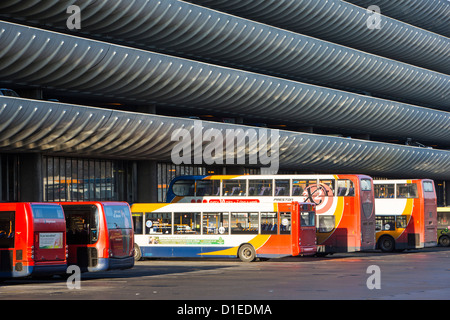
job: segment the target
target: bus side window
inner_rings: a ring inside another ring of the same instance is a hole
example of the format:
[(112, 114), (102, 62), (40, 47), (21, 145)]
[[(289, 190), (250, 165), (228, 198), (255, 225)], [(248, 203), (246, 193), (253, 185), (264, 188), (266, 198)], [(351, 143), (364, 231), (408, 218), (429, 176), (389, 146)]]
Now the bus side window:
[(260, 233), (263, 234), (277, 234), (277, 227), (278, 217), (277, 212), (262, 212), (261, 214), (261, 218)]
[(198, 180), (196, 183), (196, 196), (219, 196), (220, 194), (220, 180)]
[(246, 194), (246, 180), (233, 180), (229, 179), (231, 180), (223, 180), (222, 183), (222, 196), (245, 196)]
[(280, 234), (290, 234), (291, 232), (291, 212), (280, 212)]
[(395, 216), (376, 216), (376, 230), (379, 231), (394, 231), (396, 227), (395, 220)]
[(196, 234), (200, 234), (201, 230), (201, 214), (196, 212), (187, 212), (185, 213), (174, 213), (174, 230), (176, 234), (189, 234), (191, 235)]
[(3, 211), (1, 212), (0, 213), (0, 248), (14, 248), (15, 225), (15, 212), (11, 211)]
[(327, 233), (332, 231), (335, 227), (335, 216), (333, 215), (316, 215), (317, 223), (317, 229), (319, 233)]
[(274, 196), (289, 196), (290, 182), (290, 180), (275, 180), (275, 192)]
[(416, 198), (418, 197), (417, 186), (416, 184), (407, 183), (405, 184), (397, 184), (397, 198)]
[(438, 228), (449, 228), (450, 224), (450, 212), (438, 212)]
[(195, 180), (177, 180), (173, 185), (173, 189), (172, 187), (173, 193), (177, 196), (194, 196), (195, 190)]
[(222, 234), (227, 235), (229, 230), (229, 213), (225, 212), (223, 213), (203, 213), (203, 234)]
[(325, 191), (324, 196), (331, 197), (335, 196), (334, 195), (335, 183), (335, 179), (322, 179), (320, 180), (319, 181), (319, 185), (321, 185)]
[(145, 213), (145, 234), (172, 234), (172, 214), (170, 213), (150, 212)]
[(293, 181), (292, 179), (292, 196), (307, 196), (307, 194), (305, 190), (311, 185), (315, 186), (317, 183), (317, 181), (315, 180), (298, 180), (294, 179)]
[(258, 213), (241, 212), (243, 213), (231, 213), (231, 224), (230, 222), (231, 230), (231, 234), (258, 234)]
[(396, 219), (396, 228), (406, 228), (407, 224), (407, 217), (403, 215), (401, 216), (397, 216)]
[(256, 196), (272, 196), (272, 192), (273, 188), (272, 187), (273, 181), (274, 180), (269, 179), (265, 180), (249, 180), (249, 194)]
[(337, 181), (337, 189), (336, 196), (354, 196), (354, 185), (352, 181), (347, 179), (341, 179)]
[(374, 184), (374, 194), (375, 198), (394, 198), (394, 191), (395, 189), (394, 184)]

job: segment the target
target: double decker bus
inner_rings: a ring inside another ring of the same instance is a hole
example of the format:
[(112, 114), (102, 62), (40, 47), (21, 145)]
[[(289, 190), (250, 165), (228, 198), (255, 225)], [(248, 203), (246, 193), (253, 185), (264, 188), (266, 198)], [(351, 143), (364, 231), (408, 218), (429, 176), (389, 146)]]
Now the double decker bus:
[(138, 203), (131, 206), (134, 223), (135, 235), (135, 251), (137, 260), (143, 257), (238, 257), (245, 262), (249, 262), (259, 258), (270, 258), (287, 256), (312, 255), (316, 254), (315, 219), (315, 205), (310, 203), (288, 202), (290, 203), (224, 203), (220, 204), (212, 203), (178, 203), (172, 204), (162, 203), (144, 204)]
[(376, 226), (376, 233), (377, 247), (384, 252), (391, 252), (395, 250), (400, 250), (420, 248), (436, 246), (437, 242), (437, 210), (435, 189), (433, 180), (425, 179), (416, 179), (412, 180), (374, 180), (375, 200)]
[(343, 175), (327, 175), (323, 174), (301, 175), (200, 175), (196, 176), (190, 175), (176, 177), (170, 183), (167, 194), (166, 202), (217, 203), (281, 203), (294, 201), (315, 203), (317, 213), (316, 234), (319, 254), (325, 254), (339, 252), (348, 252), (375, 249), (375, 224), (374, 199), (372, 178), (368, 176), (351, 174)]
[(48, 203), (0, 203), (0, 278), (9, 278), (30, 276), (44, 276), (58, 274), (65, 274), (67, 267), (67, 252), (65, 230), (65, 221), (63, 210), (60, 205)]
[(68, 265), (78, 265), (83, 272), (92, 272), (109, 270), (114, 269), (126, 269), (134, 266), (134, 245), (131, 212), (128, 203), (123, 202), (90, 201), (88, 202), (61, 202), (66, 219), (67, 230), (68, 256)]
[(450, 246), (450, 207), (438, 207), (437, 210), (437, 221), (438, 219), (437, 237), (438, 243), (442, 246)]

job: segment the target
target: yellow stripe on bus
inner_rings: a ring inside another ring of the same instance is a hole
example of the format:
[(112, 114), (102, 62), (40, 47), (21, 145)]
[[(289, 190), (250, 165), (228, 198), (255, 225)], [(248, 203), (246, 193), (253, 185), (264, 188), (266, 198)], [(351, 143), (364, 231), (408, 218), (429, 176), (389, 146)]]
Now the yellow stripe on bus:
[[(206, 253), (202, 253), (198, 255), (216, 255), (233, 256), (237, 256), (239, 246), (238, 246), (227, 249), (221, 250)], [(251, 240), (247, 243), (250, 243), (255, 249), (256, 250), (263, 246), (267, 241), (270, 237), (270, 235), (257, 235)]]
[(162, 208), (171, 204), (172, 203), (136, 203), (132, 205), (132, 212), (152, 212), (158, 209)]
[(415, 199), (409, 198), (408, 198), (406, 202), (405, 208), (403, 212), (402, 211), (402, 215), (407, 215), (411, 216), (413, 211), (413, 200)]
[(243, 177), (243, 175), (213, 175), (205, 177), (201, 180), (215, 180), (232, 179), (240, 177)]
[[(402, 216), (406, 216), (410, 219), (407, 220), (406, 226), (408, 226), (412, 218), (413, 204), (414, 199), (410, 198), (408, 198), (406, 202), (405, 207), (402, 213)], [(395, 228), (395, 230), (391, 231), (378, 231), (376, 234), (376, 241), (378, 241), (379, 237), (385, 234), (388, 234), (397, 239), (405, 232), (406, 228)]]
[[(323, 232), (316, 233), (317, 241), (318, 244), (321, 244), (325, 242), (337, 229), (342, 219), (344, 210), (344, 197), (337, 197), (337, 205), (333, 215), (334, 215), (335, 219), (335, 226), (332, 231), (328, 232)], [(318, 218), (319, 216), (319, 220), (321, 215), (317, 215)]]

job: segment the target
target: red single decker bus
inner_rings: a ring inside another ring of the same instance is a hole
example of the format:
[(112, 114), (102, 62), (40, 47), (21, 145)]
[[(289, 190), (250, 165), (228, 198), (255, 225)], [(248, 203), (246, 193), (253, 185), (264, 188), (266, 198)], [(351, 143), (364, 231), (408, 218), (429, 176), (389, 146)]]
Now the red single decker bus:
[(126, 269), (134, 266), (134, 247), (132, 221), (130, 207), (126, 202), (108, 202), (93, 201), (89, 202), (61, 202), (66, 218), (67, 227), (68, 259), (68, 265), (78, 265), (83, 272), (92, 272), (109, 270), (114, 269)]
[(65, 231), (66, 227), (65, 219), (62, 207), (60, 205), (52, 203), (0, 203), (0, 278), (6, 278), (47, 275), (60, 274), (64, 274), (67, 269), (67, 252)]

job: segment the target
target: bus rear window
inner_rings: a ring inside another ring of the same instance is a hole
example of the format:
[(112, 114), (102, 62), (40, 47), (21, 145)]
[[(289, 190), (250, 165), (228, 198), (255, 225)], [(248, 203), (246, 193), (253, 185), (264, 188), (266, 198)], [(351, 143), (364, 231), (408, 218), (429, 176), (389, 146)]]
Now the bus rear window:
[(311, 227), (315, 226), (315, 213), (313, 212), (301, 212), (301, 226), (307, 226)]
[(423, 185), (424, 192), (434, 192), (433, 185), (434, 184), (430, 181), (425, 181), (424, 180)]
[(361, 179), (361, 191), (371, 191), (372, 189), (372, 181), (369, 179)]
[(33, 204), (32, 207), (33, 217), (37, 219), (64, 219), (64, 215), (63, 211), (60, 206), (52, 205), (41, 205)]
[(108, 229), (132, 229), (132, 224), (130, 218), (131, 215), (128, 206), (116, 206), (118, 205), (111, 206), (105, 205), (105, 215), (107, 223)]

